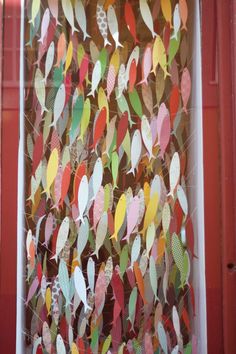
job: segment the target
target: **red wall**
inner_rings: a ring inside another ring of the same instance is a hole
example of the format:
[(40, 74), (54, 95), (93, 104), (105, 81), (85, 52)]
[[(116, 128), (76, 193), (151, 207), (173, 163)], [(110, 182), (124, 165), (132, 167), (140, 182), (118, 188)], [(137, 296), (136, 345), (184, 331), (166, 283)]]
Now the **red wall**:
[(232, 46), (234, 17), (236, 14), (233, 10), (232, 3), (223, 0), (202, 1), (202, 28), (203, 98), (204, 152), (205, 198), (205, 229), (206, 263), (207, 316), (208, 342), (208, 353), (220, 353), (231, 354), (235, 353), (236, 343), (235, 329), (236, 325), (236, 273), (233, 268), (236, 263), (235, 208), (235, 188), (236, 184), (234, 170), (235, 166), (235, 114), (233, 108), (233, 68), (232, 64), (236, 59), (233, 55)]
[(0, 335), (0, 353), (15, 353), (16, 308), (16, 259), (17, 237), (17, 160), (19, 133), (18, 125), (19, 123), (19, 59), (20, 37), (20, 1), (4, 0), (4, 6), (3, 29), (3, 51), (2, 74), (2, 94), (1, 117), (1, 234), (0, 257), (0, 312), (1, 316)]

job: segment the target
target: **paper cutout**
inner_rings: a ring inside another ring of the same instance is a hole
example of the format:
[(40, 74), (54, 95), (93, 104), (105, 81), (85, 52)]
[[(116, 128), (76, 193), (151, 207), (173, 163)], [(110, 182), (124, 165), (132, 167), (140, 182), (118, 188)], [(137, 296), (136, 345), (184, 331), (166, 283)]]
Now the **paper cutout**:
[(191, 81), (189, 43), (191, 39), (187, 34), (188, 9), (186, 0), (137, 1), (135, 5), (130, 1), (98, 0), (91, 2), (80, 0), (48, 1), (48, 8), (38, 0), (33, 0), (31, 6), (27, 8), (26, 39), (26, 78), (33, 86), (26, 86), (25, 98), (26, 160), (26, 189), (25, 214), (27, 231), (25, 236), (26, 258), (26, 294), (25, 298), (27, 345), (33, 353), (142, 353), (167, 353), (190, 352), (196, 343), (191, 327), (191, 318), (195, 311), (194, 294), (191, 279), (192, 260), (195, 256), (193, 229), (185, 183), (186, 145), (188, 140), (185, 127), (191, 93)]

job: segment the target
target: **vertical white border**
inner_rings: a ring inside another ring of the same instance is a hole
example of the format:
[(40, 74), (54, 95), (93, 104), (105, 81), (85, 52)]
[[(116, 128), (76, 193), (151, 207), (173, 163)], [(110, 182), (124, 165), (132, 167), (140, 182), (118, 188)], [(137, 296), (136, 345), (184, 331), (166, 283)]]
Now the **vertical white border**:
[(205, 273), (205, 253), (204, 210), (204, 174), (203, 151), (203, 133), (202, 94), (202, 66), (201, 43), (201, 28), (200, 1), (193, 1), (193, 9), (194, 13), (193, 20), (194, 24), (193, 33), (193, 37), (192, 56), (193, 60), (192, 67), (192, 98), (191, 107), (193, 108), (190, 120), (190, 129), (191, 139), (189, 151), (189, 177), (188, 181), (189, 185), (190, 207), (194, 227), (195, 247), (195, 253), (199, 258), (193, 260), (193, 284), (195, 293), (196, 309), (196, 317), (194, 318), (193, 331), (196, 336), (197, 348), (197, 353), (207, 353), (207, 333), (206, 310), (206, 296)]
[(23, 254), (24, 246), (24, 183), (25, 179), (24, 178), (24, 0), (21, 0), (21, 12), (20, 45), (20, 80), (19, 82), (20, 100), (19, 133), (19, 140), (18, 163), (18, 188), (17, 211), (17, 294), (16, 298), (17, 304), (16, 335), (16, 354), (24, 354), (23, 345), (23, 339), (24, 317), (24, 290), (23, 286), (24, 272), (24, 259)]

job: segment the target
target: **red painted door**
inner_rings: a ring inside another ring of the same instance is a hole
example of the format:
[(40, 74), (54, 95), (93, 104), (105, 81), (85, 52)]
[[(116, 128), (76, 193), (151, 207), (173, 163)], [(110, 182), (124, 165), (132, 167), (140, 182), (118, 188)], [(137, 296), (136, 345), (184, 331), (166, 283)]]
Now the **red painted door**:
[(235, 354), (236, 340), (235, 332), (236, 318), (236, 304), (235, 300), (236, 290), (236, 274), (235, 270), (236, 258), (235, 215), (235, 150), (235, 115), (233, 101), (233, 64), (236, 59), (233, 49), (233, 19), (236, 13), (231, 3), (221, 0), (202, 1), (202, 35), (203, 93), (204, 154), (205, 196), (205, 234), (206, 256), (206, 274), (208, 341), (208, 353)]
[(0, 115), (1, 117), (1, 233), (0, 256), (0, 311), (1, 315), (0, 336), (0, 352), (12, 354), (15, 353), (16, 313), (16, 270), (17, 228), (17, 172), (18, 144), (19, 136), (18, 132), (19, 118), (19, 82), (20, 40), (20, 0), (4, 0), (3, 11), (4, 16), (2, 17), (0, 12), (0, 24), (3, 31), (3, 41), (2, 52), (3, 58), (2, 63), (2, 98)]

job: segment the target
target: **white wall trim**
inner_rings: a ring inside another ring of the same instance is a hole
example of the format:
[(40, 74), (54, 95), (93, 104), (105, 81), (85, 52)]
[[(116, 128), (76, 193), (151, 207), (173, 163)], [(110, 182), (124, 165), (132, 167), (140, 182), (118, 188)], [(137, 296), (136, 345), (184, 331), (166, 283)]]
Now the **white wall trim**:
[(200, 2), (193, 0), (194, 12), (193, 23), (194, 21), (192, 55), (193, 60), (192, 67), (192, 104), (193, 112), (190, 119), (190, 134), (193, 134), (193, 141), (190, 145), (190, 149), (189, 154), (190, 158), (189, 165), (189, 182), (190, 208), (193, 213), (192, 217), (194, 229), (195, 243), (195, 252), (199, 258), (193, 260), (193, 284), (195, 293), (196, 309), (196, 316), (193, 325), (193, 332), (196, 336), (197, 348), (197, 353), (202, 353), (207, 354), (207, 323), (206, 300), (205, 260), (205, 232), (204, 227), (205, 223), (204, 212), (204, 171), (203, 148), (203, 125), (202, 102), (202, 61), (201, 38), (201, 25)]
[(19, 83), (20, 99), (19, 133), (18, 167), (18, 185), (17, 208), (17, 294), (16, 299), (17, 303), (16, 326), (16, 354), (24, 354), (23, 343), (24, 313), (24, 289), (23, 282), (25, 270), (24, 269), (24, 180), (25, 182), (24, 175), (24, 0), (21, 0), (21, 17), (20, 40), (20, 79)]

